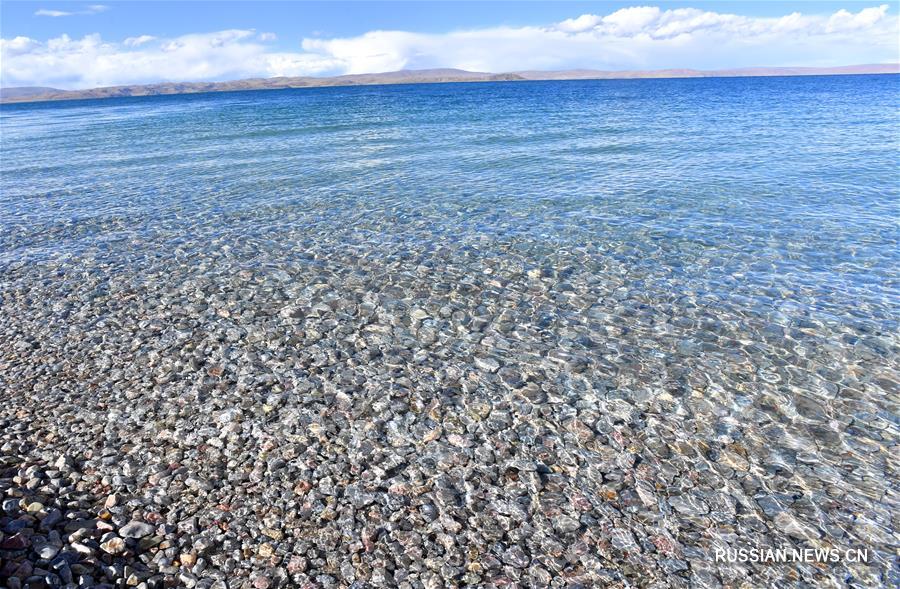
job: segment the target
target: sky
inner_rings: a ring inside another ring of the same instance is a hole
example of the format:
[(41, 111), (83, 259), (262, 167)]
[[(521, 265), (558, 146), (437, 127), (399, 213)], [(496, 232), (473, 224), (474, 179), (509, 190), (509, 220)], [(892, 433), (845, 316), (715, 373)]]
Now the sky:
[(169, 81), (219, 81), (255, 77), (333, 75), (447, 67), (489, 72), (586, 68), (608, 70), (687, 68), (716, 69), (756, 66), (829, 66), (900, 62), (900, 4), (849, 0), (839, 2), (693, 1), (571, 2), (567, 1), (491, 2), (388, 2), (104, 1), (90, 2), (1, 0), (0, 11), (0, 86), (47, 86), (69, 89)]

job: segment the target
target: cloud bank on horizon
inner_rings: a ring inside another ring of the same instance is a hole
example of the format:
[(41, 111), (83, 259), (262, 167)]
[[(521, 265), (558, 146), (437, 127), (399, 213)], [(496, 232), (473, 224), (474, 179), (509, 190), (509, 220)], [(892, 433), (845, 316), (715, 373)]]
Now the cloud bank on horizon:
[(851, 11), (844, 9), (825, 15), (793, 13), (778, 17), (753, 17), (689, 8), (665, 10), (651, 6), (624, 8), (607, 15), (585, 14), (545, 26), (495, 27), (452, 31), (440, 34), (378, 29), (355, 37), (302, 39), (296, 52), (273, 49), (274, 33), (237, 29), (161, 38), (148, 34), (107, 42), (98, 32), (76, 40), (65, 35), (43, 41), (23, 36), (0, 39), (0, 83), (4, 86), (50, 86), (68, 89), (169, 81), (216, 81), (255, 77), (334, 75), (445, 67), (488, 72), (573, 69), (642, 70), (674, 68), (719, 69), (754, 66), (826, 66), (897, 62), (900, 17), (888, 14), (888, 4)]

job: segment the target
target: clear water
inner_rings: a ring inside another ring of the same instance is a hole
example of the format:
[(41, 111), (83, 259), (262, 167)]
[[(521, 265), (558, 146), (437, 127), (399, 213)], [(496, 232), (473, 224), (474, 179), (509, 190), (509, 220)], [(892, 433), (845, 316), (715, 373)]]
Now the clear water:
[[(754, 483), (724, 476), (695, 491), (698, 501), (723, 488), (764, 525), (745, 534), (777, 544), (785, 524), (758, 506), (761, 497), (772, 497), (795, 519), (841, 547), (871, 546), (883, 551), (880, 563), (803, 571), (810, 583), (820, 575), (886, 583), (897, 544), (898, 361), (900, 154), (899, 76), (540, 82), (333, 88), (3, 105), (0, 192), (0, 346), (28, 332), (48, 348), (83, 337), (93, 343), (159, 337), (173, 330), (219, 334), (238, 349), (263, 355), (232, 360), (237, 367), (271, 372), (284, 391), (294, 386), (278, 343), (277, 311), (290, 302), (370, 301), (388, 315), (424, 307), (438, 342), (422, 357), (419, 325), (404, 319), (410, 337), (383, 342), (386, 355), (362, 367), (337, 360), (334, 368), (372, 376), (382, 365), (413, 382), (487, 354), (559, 393), (574, 413), (587, 389), (599, 420), (624, 400), (635, 412), (628, 422), (611, 421), (652, 453), (661, 440), (679, 439), (698, 450), (682, 459), (717, 472), (725, 448), (743, 447)], [(364, 332), (340, 314), (313, 348), (346, 346), (343, 338)], [(488, 376), (478, 394), (497, 404), (507, 390)], [(143, 317), (157, 324), (156, 336), (119, 332)], [(677, 539), (707, 550), (717, 535)], [(757, 567), (758, 579), (778, 579), (776, 568)], [(582, 490), (601, 483), (584, 474)], [(571, 450), (592, 459), (590, 446)], [(441, 310), (464, 310), (466, 320)], [(26, 353), (20, 365), (40, 361)], [(658, 461), (680, 460), (661, 452)]]
[[(336, 230), (347, 234), (342, 247), (363, 240), (388, 248), (478, 244), (527, 243), (551, 256), (562, 247), (596, 247), (593, 263), (623, 262), (647, 293), (696, 294), (742, 308), (776, 309), (789, 301), (800, 310), (892, 327), (891, 298), (896, 296), (899, 84), (896, 76), (843, 77), (459, 84), (234, 93), (3, 106), (2, 113), (2, 184), (0, 249), (6, 261), (31, 262), (68, 254), (95, 253), (112, 262), (124, 258), (164, 255), (173, 246), (202, 249), (216, 239), (253, 252), (262, 238), (274, 246)], [(154, 247), (127, 245), (129, 238), (152, 243)]]

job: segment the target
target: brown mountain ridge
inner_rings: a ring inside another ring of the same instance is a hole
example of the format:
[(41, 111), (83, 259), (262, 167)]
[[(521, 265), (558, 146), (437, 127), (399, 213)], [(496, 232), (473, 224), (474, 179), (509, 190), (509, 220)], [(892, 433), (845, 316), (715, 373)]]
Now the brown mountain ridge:
[(601, 70), (523, 71), (503, 73), (474, 72), (450, 68), (418, 70), (404, 70), (380, 73), (346, 75), (330, 77), (289, 77), (257, 78), (219, 82), (173, 82), (139, 85), (115, 86), (81, 90), (66, 90), (44, 87), (13, 87), (0, 89), (0, 102), (6, 103), (180, 94), (337, 86), (466, 82), (563, 80), (667, 78), (796, 76), (866, 74), (900, 74), (900, 64), (868, 64), (836, 67), (758, 67), (707, 71), (703, 70), (684, 69), (607, 71)]

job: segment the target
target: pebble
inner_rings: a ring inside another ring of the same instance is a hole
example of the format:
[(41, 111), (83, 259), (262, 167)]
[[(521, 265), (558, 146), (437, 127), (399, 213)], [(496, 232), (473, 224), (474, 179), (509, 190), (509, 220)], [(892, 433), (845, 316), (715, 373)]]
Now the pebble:
[(496, 359), (489, 357), (475, 357), (474, 360), (475, 366), (484, 371), (492, 373), (497, 371), (500, 367), (499, 363)]
[(126, 543), (122, 538), (114, 537), (100, 544), (100, 549), (109, 554), (120, 554), (126, 551)]
[(131, 538), (140, 539), (153, 534), (155, 530), (155, 526), (144, 522), (133, 520), (123, 526), (119, 531), (120, 535), (125, 538)]
[(60, 552), (61, 546), (50, 544), (43, 544), (36, 548), (35, 551), (39, 558), (45, 560), (51, 560)]

